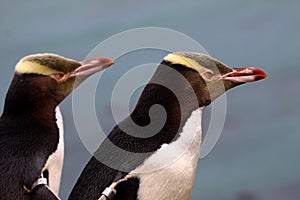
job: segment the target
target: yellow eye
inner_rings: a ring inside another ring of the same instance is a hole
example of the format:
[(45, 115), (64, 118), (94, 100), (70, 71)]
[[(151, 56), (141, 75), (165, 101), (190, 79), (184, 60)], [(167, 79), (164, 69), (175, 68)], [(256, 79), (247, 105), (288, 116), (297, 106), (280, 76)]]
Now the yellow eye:
[(205, 72), (204, 72), (201, 74), (203, 78), (207, 80), (211, 80), (214, 76), (214, 75), (211, 71), (207, 71)]
[(65, 74), (63, 73), (56, 73), (49, 76), (54, 79), (58, 82), (62, 81), (64, 78)]

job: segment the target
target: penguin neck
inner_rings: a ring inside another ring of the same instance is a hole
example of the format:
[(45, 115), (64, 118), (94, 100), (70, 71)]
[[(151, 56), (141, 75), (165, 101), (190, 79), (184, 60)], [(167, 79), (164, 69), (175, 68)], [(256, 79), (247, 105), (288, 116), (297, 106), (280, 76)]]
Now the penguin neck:
[(27, 87), (20, 84), (19, 77), (14, 77), (6, 96), (4, 108), (3, 112), (2, 117), (7, 117), (11, 118), (16, 117), (21, 117), (24, 119), (32, 119), (43, 122), (48, 123), (52, 121), (54, 122), (56, 121), (55, 116), (55, 110), (57, 103), (50, 95), (44, 96), (45, 92), (41, 91), (40, 87), (38, 86), (35, 87), (31, 85)]
[[(157, 143), (156, 148), (161, 145), (165, 143), (169, 144), (172, 140), (173, 141), (177, 139), (185, 123), (191, 115), (193, 111), (197, 110), (200, 107), (197, 100), (194, 96), (189, 94), (194, 94), (194, 91), (188, 81), (189, 81), (188, 77), (182, 76), (186, 79), (181, 81), (181, 78), (175, 77), (171, 74), (166, 71), (166, 67), (159, 66), (159, 67), (152, 78), (149, 84), (147, 84), (134, 110), (131, 115), (131, 119), (138, 125), (142, 127), (147, 126), (153, 122), (157, 120), (165, 120), (164, 126), (161, 129), (157, 134), (154, 133), (152, 137), (148, 139), (152, 142)], [(151, 114), (150, 109), (156, 105), (160, 105), (164, 109), (166, 116), (165, 118), (161, 117), (160, 111)], [(168, 86), (176, 86), (172, 88), (168, 88)], [(154, 84), (160, 82), (164, 84)]]
[(54, 122), (56, 121), (55, 114), (55, 106), (43, 105), (45, 104), (41, 103), (38, 105), (33, 105), (30, 103), (25, 103), (17, 104), (14, 102), (10, 102), (6, 101), (3, 112), (2, 117), (7, 117), (11, 118), (18, 117), (22, 117), (25, 119), (34, 119), (34, 120), (43, 122), (48, 123), (52, 121)]

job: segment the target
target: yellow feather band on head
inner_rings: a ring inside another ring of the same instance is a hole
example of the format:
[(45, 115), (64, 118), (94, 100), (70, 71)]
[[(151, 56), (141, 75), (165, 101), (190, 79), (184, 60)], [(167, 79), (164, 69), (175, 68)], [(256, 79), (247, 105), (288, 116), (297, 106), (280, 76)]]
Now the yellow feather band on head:
[(59, 71), (52, 69), (44, 65), (42, 65), (38, 63), (30, 61), (24, 61), (22, 60), (18, 63), (17, 64), (15, 68), (15, 71), (22, 74), (36, 74), (45, 75), (47, 76), (53, 74), (60, 72)]
[(188, 67), (186, 68), (190, 68), (198, 72), (199, 73), (203, 73), (201, 72), (207, 71), (207, 69), (201, 65), (196, 61), (190, 58), (189, 58), (179, 55), (171, 53), (164, 57), (164, 60), (170, 62), (174, 64), (178, 64)]

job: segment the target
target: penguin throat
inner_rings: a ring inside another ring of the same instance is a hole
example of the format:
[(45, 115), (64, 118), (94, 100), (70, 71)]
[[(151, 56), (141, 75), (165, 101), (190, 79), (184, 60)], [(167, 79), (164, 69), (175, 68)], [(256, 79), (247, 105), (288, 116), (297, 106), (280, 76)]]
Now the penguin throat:
[[(185, 123), (190, 116), (192, 112), (200, 108), (194, 103), (190, 103), (180, 104), (176, 96), (170, 90), (165, 87), (155, 84), (148, 84), (145, 88), (135, 108), (130, 117), (120, 124), (119, 125), (120, 128), (129, 126), (131, 131), (136, 135), (126, 134), (139, 138), (140, 142), (145, 144), (143, 148), (142, 147), (142, 152), (151, 152), (155, 151), (160, 148), (161, 145), (165, 143), (168, 144), (178, 138), (180, 133)], [(188, 96), (181, 98), (185, 98), (186, 102), (191, 102)], [(133, 120), (134, 126), (129, 125), (131, 120)], [(159, 105), (158, 110), (153, 108), (158, 105)]]

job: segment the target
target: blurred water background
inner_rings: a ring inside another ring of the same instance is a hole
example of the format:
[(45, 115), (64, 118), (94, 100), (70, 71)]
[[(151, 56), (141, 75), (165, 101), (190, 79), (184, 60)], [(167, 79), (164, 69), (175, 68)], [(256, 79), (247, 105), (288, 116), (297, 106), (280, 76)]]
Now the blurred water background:
[[(192, 198), (196, 200), (300, 200), (300, 133), (299, 129), (300, 119), (299, 99), (300, 95), (300, 54), (300, 11), (300, 2), (295, 0), (269, 0), (263, 1), (255, 0), (251, 1), (229, 0), (225, 1), (209, 0), (142, 1), (132, 0), (99, 1), (95, 0), (85, 1), (71, 0), (61, 1), (16, 1), (0, 0), (0, 103), (2, 112), (5, 93), (11, 80), (16, 62), (25, 55), (41, 52), (52, 52), (79, 60), (84, 58), (100, 42), (112, 35), (133, 28), (151, 26), (170, 28), (188, 35), (203, 45), (212, 56), (233, 67), (253, 65), (263, 68), (269, 76), (266, 80), (234, 89), (227, 94), (227, 115), (223, 133), (215, 148), (205, 159), (200, 160)], [(70, 96), (61, 105), (65, 121), (65, 159), (60, 196), (65, 200), (90, 155), (82, 145), (75, 128), (72, 113), (72, 97)], [(159, 62), (165, 54), (161, 52), (149, 52), (149, 54), (137, 55), (122, 60), (106, 72), (112, 76), (120, 73), (118, 69), (129, 69), (136, 63)], [(115, 123), (108, 118), (110, 105), (108, 100), (101, 100), (105, 92), (96, 95), (98, 116), (108, 132)], [(109, 79), (102, 86), (110, 88)]]

